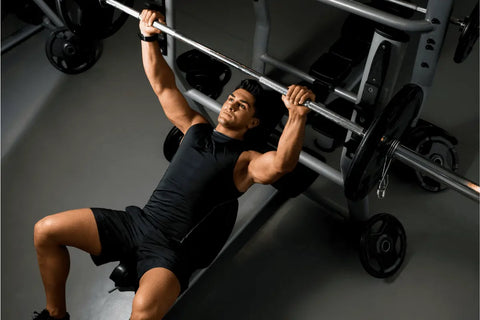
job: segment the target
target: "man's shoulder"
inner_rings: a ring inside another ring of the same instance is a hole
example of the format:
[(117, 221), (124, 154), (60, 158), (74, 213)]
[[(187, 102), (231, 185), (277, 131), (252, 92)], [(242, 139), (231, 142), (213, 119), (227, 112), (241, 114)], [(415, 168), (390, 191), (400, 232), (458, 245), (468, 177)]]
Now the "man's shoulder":
[(204, 133), (211, 134), (213, 131), (213, 127), (211, 124), (207, 123), (196, 123), (189, 127), (185, 135), (190, 134), (199, 134)]

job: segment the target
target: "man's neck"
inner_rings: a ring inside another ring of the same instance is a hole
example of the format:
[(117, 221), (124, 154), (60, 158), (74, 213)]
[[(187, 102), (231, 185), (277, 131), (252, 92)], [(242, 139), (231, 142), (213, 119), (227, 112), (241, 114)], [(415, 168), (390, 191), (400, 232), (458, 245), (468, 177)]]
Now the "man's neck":
[(218, 124), (215, 129), (218, 132), (233, 139), (239, 140), (243, 140), (245, 132), (241, 132), (237, 130), (232, 130), (224, 127), (220, 124)]

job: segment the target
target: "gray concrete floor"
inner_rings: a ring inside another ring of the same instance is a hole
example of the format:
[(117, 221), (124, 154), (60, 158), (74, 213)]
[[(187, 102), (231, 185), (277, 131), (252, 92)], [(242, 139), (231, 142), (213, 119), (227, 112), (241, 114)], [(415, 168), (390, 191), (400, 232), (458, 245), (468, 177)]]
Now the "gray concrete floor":
[[(45, 302), (33, 244), (33, 224), (45, 215), (73, 208), (99, 206), (121, 209), (128, 205), (144, 205), (167, 165), (162, 154), (163, 139), (170, 128), (144, 75), (141, 63), (136, 21), (130, 20), (118, 33), (104, 41), (104, 55), (90, 71), (74, 76), (64, 75), (50, 65), (44, 53), (45, 30), (2, 56), (2, 204), (1, 234), (2, 246), (2, 319), (29, 319), (33, 310), (42, 310)], [(414, 183), (393, 175), (386, 200), (380, 201), (371, 196), (371, 213), (388, 212), (399, 218), (406, 229), (408, 240), (407, 257), (401, 271), (393, 279), (381, 280), (369, 276), (361, 266), (355, 250), (349, 244), (345, 232), (327, 203), (333, 203), (342, 210), (345, 206), (342, 189), (321, 177), (303, 194), (280, 205), (272, 217), (237, 251), (223, 257), (202, 275), (169, 313), (167, 319), (479, 319), (479, 279), (478, 204), (452, 191), (434, 194), (424, 191)], [(459, 66), (451, 61), (459, 34), (452, 25), (447, 33), (434, 84), (421, 116), (447, 130), (459, 139), (460, 175), (479, 182), (478, 43), (467, 61)], [(305, 69), (337, 38), (343, 13), (312, 1), (271, 1), (272, 35), (269, 48), (272, 55)], [(246, 64), (250, 62), (254, 17), (250, 2), (177, 1), (177, 28), (189, 36)], [(96, 268), (84, 252), (71, 248), (71, 271), (67, 287), (68, 307), (73, 319), (128, 319), (133, 293), (106, 293), (114, 284), (107, 278), (115, 263)], [(275, 192), (268, 186), (257, 186), (241, 199), (240, 220), (245, 220)], [(462, 17), (470, 12), (474, 0), (457, 1), (453, 14)], [(234, 72), (234, 76), (218, 101), (222, 100), (243, 75)], [(337, 166), (338, 158), (328, 155), (331, 166)]]

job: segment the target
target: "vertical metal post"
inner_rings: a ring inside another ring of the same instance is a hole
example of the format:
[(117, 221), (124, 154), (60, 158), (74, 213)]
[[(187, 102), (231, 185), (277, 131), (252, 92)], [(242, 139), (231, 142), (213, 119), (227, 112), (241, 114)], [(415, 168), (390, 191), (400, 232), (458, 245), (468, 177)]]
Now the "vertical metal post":
[(387, 37), (381, 34), (376, 30), (373, 36), (371, 47), (366, 63), (357, 98), (357, 104), (361, 102), (364, 97), (364, 91), (369, 77), (372, 70), (372, 64), (377, 52), (385, 42), (389, 42), (390, 48), (389, 59), (387, 72), (383, 81), (382, 88), (378, 94), (379, 96), (377, 104), (381, 110), (390, 100), (394, 92), (396, 83), (402, 66), (407, 44), (403, 39), (395, 39), (392, 37)]
[[(176, 65), (176, 58), (177, 54), (176, 49), (176, 38), (170, 35), (167, 35), (167, 51), (168, 53), (165, 59), (170, 67), (174, 71), (177, 86), (181, 92), (186, 93), (188, 92), (187, 88), (189, 87), (188, 82), (187, 84), (184, 76), (176, 76), (180, 72)], [(165, 16), (167, 24), (170, 28), (175, 29), (176, 22), (175, 17), (175, 11), (174, 0), (165, 0)], [(210, 116), (206, 111), (202, 104), (198, 103), (194, 100), (188, 94), (184, 94), (185, 97), (189, 105), (192, 107), (196, 106), (196, 109), (211, 123), (215, 123)], [(205, 98), (209, 98), (201, 92), (197, 92), (197, 96), (204, 95)]]
[[(175, 70), (176, 45), (176, 39), (168, 34), (167, 37), (167, 50), (168, 54), (165, 58), (171, 69)], [(168, 26), (175, 29), (175, 17), (174, 0), (165, 0), (165, 18)]]
[(419, 85), (423, 89), (424, 95), (424, 102), (432, 84), (444, 40), (445, 33), (449, 24), (450, 16), (453, 6), (453, 0), (430, 0), (428, 3), (426, 15), (426, 20), (431, 22), (435, 27), (434, 29), (428, 32), (421, 34), (418, 45), (417, 53), (413, 68), (411, 82)]
[(262, 55), (267, 55), (268, 46), (270, 31), (270, 17), (267, 4), (267, 0), (254, 0), (253, 2), (256, 20), (253, 41), (253, 45), (252, 68), (263, 75), (265, 72), (265, 63), (262, 59)]

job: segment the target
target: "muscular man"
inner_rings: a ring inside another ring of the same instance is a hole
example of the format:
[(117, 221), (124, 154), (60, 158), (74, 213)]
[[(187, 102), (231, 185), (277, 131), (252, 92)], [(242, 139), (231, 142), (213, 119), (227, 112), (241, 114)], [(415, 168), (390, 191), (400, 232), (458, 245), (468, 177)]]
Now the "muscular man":
[(130, 207), (123, 211), (95, 208), (80, 209), (58, 213), (44, 218), (35, 225), (34, 238), (39, 267), (46, 294), (46, 308), (40, 313), (35, 313), (35, 319), (69, 319), (65, 298), (65, 286), (69, 268), (68, 245), (88, 252), (97, 265), (107, 262), (128, 259), (136, 261), (139, 285), (133, 301), (131, 319), (161, 319), (174, 303), (180, 293), (188, 284), (189, 273), (188, 262), (179, 251), (170, 245), (169, 239), (183, 234), (191, 228), (198, 219), (216, 205), (228, 200), (237, 198), (255, 183), (268, 184), (273, 183), (296, 166), (302, 146), (308, 108), (301, 106), (307, 99), (315, 100), (314, 94), (305, 87), (293, 85), (282, 99), (288, 110), (288, 118), (276, 150), (262, 154), (251, 150), (244, 150), (242, 140), (246, 132), (260, 124), (261, 105), (257, 103), (262, 93), (262, 87), (254, 80), (245, 80), (229, 96), (223, 105), (214, 130), (202, 115), (190, 108), (175, 84), (174, 74), (163, 58), (157, 41), (149, 40), (161, 31), (151, 26), (155, 20), (164, 21), (163, 15), (155, 11), (145, 10), (141, 13), (140, 30), (144, 37), (141, 43), (144, 68), (148, 79), (168, 119), (185, 134), (184, 140), (159, 184), (143, 209)]

